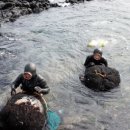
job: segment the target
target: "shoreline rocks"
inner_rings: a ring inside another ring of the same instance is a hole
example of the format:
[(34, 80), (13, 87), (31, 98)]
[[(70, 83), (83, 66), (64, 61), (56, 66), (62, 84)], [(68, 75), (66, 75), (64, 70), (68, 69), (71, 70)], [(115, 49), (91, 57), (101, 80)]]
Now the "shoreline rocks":
[(8, 1), (4, 0), (1, 0), (0, 5), (0, 22), (9, 22), (9, 21), (13, 22), (19, 17), (23, 15), (25, 15), (33, 13), (38, 13), (49, 8), (50, 8), (50, 2), (47, 0), (6, 0)]
[[(1, 0), (0, 3), (0, 23), (7, 22), (14, 22), (17, 18), (21, 16), (26, 15), (33, 13), (39, 13), (44, 10), (46, 10), (52, 7), (58, 7), (62, 6), (57, 3), (52, 3), (48, 0)], [(66, 0), (65, 3), (69, 3), (72, 4), (77, 3), (84, 2), (84, 0)], [(89, 1), (91, 0), (86, 0)]]

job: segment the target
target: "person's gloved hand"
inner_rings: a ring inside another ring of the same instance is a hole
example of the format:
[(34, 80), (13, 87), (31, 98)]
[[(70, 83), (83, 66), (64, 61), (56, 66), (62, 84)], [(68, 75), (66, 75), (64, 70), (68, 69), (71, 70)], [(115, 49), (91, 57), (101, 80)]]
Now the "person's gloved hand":
[(105, 67), (105, 64), (101, 63), (99, 64)]
[(15, 88), (12, 88), (11, 91), (11, 96), (16, 94), (16, 92)]
[(37, 86), (34, 88), (36, 92), (37, 91), (39, 93), (43, 92), (42, 91), (42, 89), (38, 86)]
[(11, 96), (16, 94), (16, 90), (13, 83), (12, 85), (11, 83)]
[(37, 86), (33, 89), (39, 93), (46, 94), (48, 94), (50, 90), (49, 88), (41, 88), (38, 86)]

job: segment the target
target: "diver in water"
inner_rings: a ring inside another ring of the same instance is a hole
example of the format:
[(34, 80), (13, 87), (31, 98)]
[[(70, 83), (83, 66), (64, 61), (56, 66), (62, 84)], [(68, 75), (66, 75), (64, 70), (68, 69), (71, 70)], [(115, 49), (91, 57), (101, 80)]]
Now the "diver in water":
[(26, 65), (24, 69), (24, 73), (20, 74), (16, 79), (11, 86), (12, 90), (11, 89), (11, 93), (13, 96), (16, 92), (16, 88), (20, 86), (21, 84), (21, 89), (26, 92), (31, 93), (36, 92), (44, 94), (48, 94), (50, 90), (49, 87), (48, 88), (46, 81), (42, 78), (44, 77), (42, 77), (36, 73), (36, 68), (35, 64), (31, 63), (30, 63)]
[(84, 65), (86, 68), (96, 65), (105, 65), (107, 68), (108, 64), (106, 59), (102, 57), (102, 52), (98, 49), (96, 49), (93, 51), (93, 55), (91, 55), (87, 57), (85, 62)]
[[(93, 67), (91, 66), (98, 65), (103, 65), (107, 67), (108, 65), (108, 64), (106, 59), (102, 57), (102, 51), (98, 50), (100, 49), (96, 49), (93, 51), (93, 55), (91, 55), (87, 57), (85, 62), (84, 65), (86, 68)], [(82, 75), (79, 77), (81, 81), (85, 81), (85, 76)]]

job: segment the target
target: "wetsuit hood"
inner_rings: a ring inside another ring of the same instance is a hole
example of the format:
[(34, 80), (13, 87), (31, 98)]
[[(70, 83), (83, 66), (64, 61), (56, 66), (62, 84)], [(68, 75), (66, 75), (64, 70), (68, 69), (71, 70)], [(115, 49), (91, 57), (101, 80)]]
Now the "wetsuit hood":
[(25, 64), (24, 72), (30, 72), (34, 78), (35, 74), (36, 76), (36, 68), (35, 64), (31, 63), (30, 63), (26, 65)]
[(95, 49), (93, 52), (93, 54), (97, 53), (101, 55), (102, 57), (102, 51), (98, 50), (100, 49)]

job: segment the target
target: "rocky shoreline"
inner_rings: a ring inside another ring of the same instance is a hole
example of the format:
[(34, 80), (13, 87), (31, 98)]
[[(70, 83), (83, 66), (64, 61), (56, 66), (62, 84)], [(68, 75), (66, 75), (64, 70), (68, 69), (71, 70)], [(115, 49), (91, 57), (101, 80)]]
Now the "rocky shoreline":
[[(1, 0), (0, 3), (0, 23), (5, 22), (14, 22), (17, 18), (21, 16), (26, 15), (33, 13), (38, 13), (44, 10), (46, 10), (52, 7), (59, 7), (61, 6), (57, 4), (59, 3), (50, 3), (50, 1), (48, 0)], [(72, 4), (77, 3), (84, 2), (84, 0), (66, 0), (66, 3), (68, 3)], [(86, 1), (90, 1), (92, 0), (88, 0)]]

